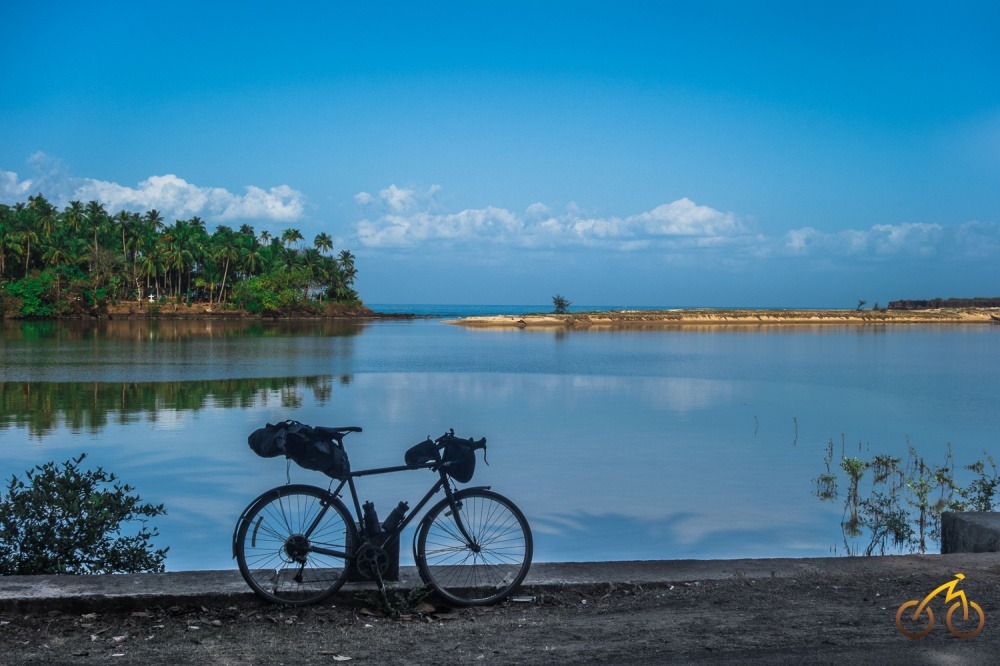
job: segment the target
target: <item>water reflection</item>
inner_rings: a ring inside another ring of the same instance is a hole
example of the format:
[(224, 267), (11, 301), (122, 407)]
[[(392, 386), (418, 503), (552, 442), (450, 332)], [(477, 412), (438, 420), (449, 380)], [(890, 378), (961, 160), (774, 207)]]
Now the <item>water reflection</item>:
[(350, 320), (311, 320), (277, 321), (222, 319), (171, 319), (167, 320), (147, 319), (100, 319), (92, 320), (32, 321), (8, 320), (2, 321), (2, 336), (5, 343), (13, 341), (83, 341), (96, 340), (119, 341), (173, 341), (221, 338), (310, 336), (354, 336), (364, 330), (366, 323)]
[(0, 382), (0, 430), (15, 427), (27, 429), (29, 436), (39, 438), (64, 428), (73, 434), (88, 432), (95, 434), (111, 422), (124, 425), (145, 420), (156, 422), (160, 413), (168, 409), (174, 416), (178, 412), (196, 412), (208, 407), (245, 409), (266, 406), (276, 398), (280, 406), (287, 409), (299, 409), (303, 404), (303, 390), (311, 395), (316, 404), (323, 406), (330, 400), (335, 382), (346, 386), (352, 378), (347, 374), (337, 378), (326, 376), (298, 378), (259, 378), (158, 382), (105, 383), (99, 382)]
[(0, 348), (0, 381), (29, 382), (168, 382), (223, 379), (330, 375), (339, 376), (352, 374), (355, 339), (364, 329), (364, 324), (348, 321), (273, 322), (193, 320), (187, 321), (107, 320), (68, 323), (38, 322), (4, 322), (2, 344)]

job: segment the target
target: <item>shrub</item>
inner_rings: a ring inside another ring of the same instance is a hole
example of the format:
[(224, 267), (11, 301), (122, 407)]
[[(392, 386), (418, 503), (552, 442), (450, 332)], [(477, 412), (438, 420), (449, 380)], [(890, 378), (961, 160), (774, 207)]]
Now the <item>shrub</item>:
[[(25, 481), (13, 476), (7, 485), (6, 495), (0, 498), (0, 575), (161, 572), (168, 548), (155, 550), (150, 540), (158, 535), (158, 531), (147, 527), (148, 519), (166, 513), (163, 505), (144, 504), (132, 486), (122, 483), (117, 476), (102, 469), (84, 470), (79, 467), (86, 454), (82, 454), (57, 466), (53, 461), (26, 471)], [(124, 532), (128, 523), (138, 524), (135, 533)]]
[(572, 302), (558, 294), (552, 297), (555, 313), (559, 314), (563, 314), (567, 312)]
[(232, 302), (252, 313), (270, 315), (285, 314), (293, 312), (316, 312), (320, 307), (306, 296), (310, 281), (308, 274), (302, 269), (294, 269), (287, 271), (276, 271), (256, 276), (236, 285), (233, 290)]
[(57, 277), (50, 271), (45, 271), (39, 275), (29, 276), (7, 284), (4, 289), (9, 300), (10, 315), (25, 318), (43, 318), (50, 317), (58, 313), (59, 309), (57, 303)]

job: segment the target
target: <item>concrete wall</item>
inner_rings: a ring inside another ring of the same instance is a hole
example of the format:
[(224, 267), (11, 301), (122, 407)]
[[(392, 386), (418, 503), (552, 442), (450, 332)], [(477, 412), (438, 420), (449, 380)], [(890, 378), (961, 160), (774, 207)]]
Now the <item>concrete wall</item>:
[(944, 512), (942, 516), (941, 554), (962, 553), (1000, 552), (1000, 513), (994, 512)]

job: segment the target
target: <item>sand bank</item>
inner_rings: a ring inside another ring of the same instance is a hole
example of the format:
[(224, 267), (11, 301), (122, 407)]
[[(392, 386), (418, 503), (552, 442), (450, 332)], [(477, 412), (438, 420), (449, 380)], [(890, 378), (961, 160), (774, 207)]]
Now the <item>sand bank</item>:
[(467, 317), (446, 322), (457, 325), (475, 328), (548, 328), (609, 330), (630, 329), (667, 329), (701, 326), (719, 327), (840, 325), (845, 326), (873, 326), (905, 324), (991, 324), (991, 315), (1000, 316), (1000, 308), (941, 308), (943, 309), (874, 311), (870, 310), (803, 310), (733, 309), (682, 309), (651, 311), (631, 310), (558, 314), (504, 315)]

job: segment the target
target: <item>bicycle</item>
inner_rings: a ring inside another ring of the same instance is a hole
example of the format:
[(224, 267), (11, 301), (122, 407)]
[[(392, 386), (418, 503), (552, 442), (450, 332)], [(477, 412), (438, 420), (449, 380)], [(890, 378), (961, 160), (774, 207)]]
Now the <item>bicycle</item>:
[[(457, 489), (454, 482), (467, 483), (474, 473), (477, 450), (486, 450), (486, 440), (460, 439), (451, 430), (433, 441), (429, 438), (406, 451), (405, 465), (350, 471), (343, 440), (347, 434), (362, 431), (361, 427), (305, 427), (306, 434), (266, 432), (271, 448), (259, 455), (285, 455), (306, 468), (323, 470), (334, 479), (327, 489), (305, 484), (288, 484), (265, 491), (243, 510), (233, 534), (233, 553), (243, 577), (256, 594), (268, 602), (295, 605), (318, 603), (335, 593), (355, 570), (365, 579), (375, 581), (384, 598), (386, 594), (384, 578), (391, 557), (385, 546), (392, 544), (434, 496), (443, 489), (446, 496), (428, 510), (416, 529), (412, 548), (420, 578), (448, 602), (455, 605), (488, 605), (505, 599), (524, 581), (531, 563), (533, 543), (529, 524), (520, 509), (510, 500), (483, 485)], [(359, 503), (355, 478), (428, 468), (439, 478), (412, 510), (402, 501), (381, 524), (372, 502)], [(341, 498), (346, 487), (355, 513), (353, 518)]]
[[(953, 635), (959, 638), (973, 638), (981, 632), (985, 623), (985, 615), (978, 603), (969, 600), (963, 590), (956, 591), (957, 584), (965, 578), (963, 573), (955, 573), (955, 579), (941, 585), (928, 594), (922, 601), (915, 599), (904, 602), (899, 608), (896, 614), (896, 625), (899, 632), (903, 635), (912, 639), (918, 639), (924, 637), (934, 628), (934, 614), (929, 605), (932, 599), (940, 593), (946, 593), (944, 601), (946, 604), (953, 599), (959, 599), (949, 609), (946, 616), (946, 626)], [(953, 615), (959, 608), (963, 609), (962, 621), (968, 622), (970, 606), (978, 615), (978, 625), (969, 632), (962, 632), (956, 629), (953, 623)], [(911, 631), (903, 626), (903, 616), (906, 609), (917, 606), (912, 615), (912, 621), (916, 622), (925, 611), (927, 615), (927, 625), (922, 629)]]

